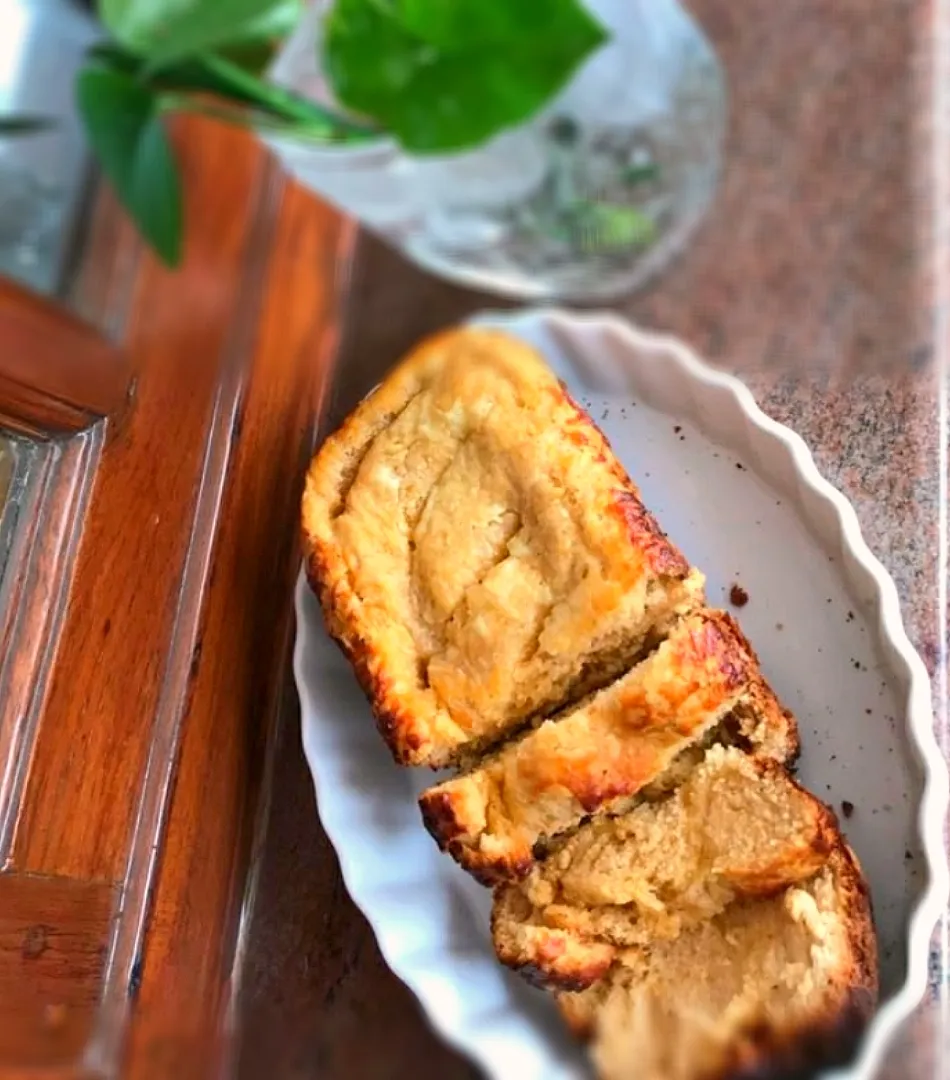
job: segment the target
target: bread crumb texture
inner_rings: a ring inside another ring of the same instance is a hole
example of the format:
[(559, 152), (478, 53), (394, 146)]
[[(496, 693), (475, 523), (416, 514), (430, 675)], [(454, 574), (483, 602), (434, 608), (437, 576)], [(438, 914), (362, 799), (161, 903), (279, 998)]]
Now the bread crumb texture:
[(591, 1040), (592, 1059), (602, 1080), (695, 1080), (758, 1075), (792, 1075), (847, 1057), (875, 1003), (877, 990), (876, 961), (867, 895), (851, 855), (842, 844), (819, 874), (803, 885), (789, 887), (771, 899), (738, 901), (710, 920), (695, 925), (672, 940), (656, 939), (649, 948), (629, 950), (606, 978), (585, 991), (559, 994), (558, 1003), (570, 1025)]
[[(674, 939), (686, 928), (714, 918), (737, 898), (772, 896), (787, 885), (810, 879), (823, 867), (838, 841), (834, 814), (792, 780), (780, 765), (760, 763), (738, 749), (714, 745), (681, 785), (667, 797), (643, 803), (626, 814), (594, 821), (558, 845), (520, 884), (501, 887), (495, 893), (493, 935), (499, 956), (512, 967), (526, 969), (536, 982), (579, 987), (598, 978), (626, 947), (647, 945), (657, 939)], [(545, 959), (554, 953), (557, 959), (549, 972)]]

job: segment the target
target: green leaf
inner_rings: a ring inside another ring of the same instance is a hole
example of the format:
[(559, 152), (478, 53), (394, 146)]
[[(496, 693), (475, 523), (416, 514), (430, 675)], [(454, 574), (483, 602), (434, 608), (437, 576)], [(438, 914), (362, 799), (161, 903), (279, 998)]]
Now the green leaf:
[[(481, 3), (454, 2), (454, 0), (390, 0), (390, 14), (408, 32), (427, 42), (448, 48), (470, 47), (515, 40), (531, 33), (539, 34), (539, 19), (535, 6), (516, 0), (510, 3), (501, 3), (485, 0)], [(553, 4), (551, 12), (545, 11), (545, 20), (563, 13), (565, 5)], [(547, 32), (551, 22), (547, 23), (543, 33)]]
[(288, 35), (296, 25), (302, 10), (302, 0), (99, 0), (99, 14), (111, 34), (122, 44), (148, 59), (151, 68), (158, 67), (175, 60), (210, 50), (241, 47), (249, 44), (278, 40)]
[(545, 0), (543, 21), (531, 0), (337, 0), (325, 24), (325, 69), (339, 101), (356, 112), (374, 119), (407, 149), (417, 153), (449, 152), (470, 148), (532, 116), (564, 86), (580, 63), (606, 40), (605, 31), (577, 0)]
[(24, 114), (8, 114), (0, 116), (0, 138), (12, 136), (40, 134), (51, 129), (57, 124), (53, 118), (38, 115)]
[[(126, 48), (109, 43), (94, 46), (90, 56), (101, 66), (113, 69), (149, 86), (160, 95), (166, 112), (174, 104), (179, 111), (217, 113), (218, 117), (240, 126), (272, 130), (273, 126), (266, 122), (269, 117), (280, 122), (282, 133), (324, 143), (363, 142), (378, 135), (377, 131), (335, 114), (318, 104), (262, 79), (222, 56), (208, 54), (174, 62), (156, 72), (147, 75), (144, 61)], [(252, 112), (243, 117), (236, 107), (245, 106)], [(211, 97), (211, 103), (201, 103), (197, 97)]]
[(182, 203), (180, 177), (162, 122), (158, 101), (154, 93), (123, 72), (94, 64), (82, 69), (77, 80), (77, 103), (89, 141), (106, 175), (113, 185), (120, 200), (145, 238), (167, 265), (175, 266), (180, 262), (182, 245)]

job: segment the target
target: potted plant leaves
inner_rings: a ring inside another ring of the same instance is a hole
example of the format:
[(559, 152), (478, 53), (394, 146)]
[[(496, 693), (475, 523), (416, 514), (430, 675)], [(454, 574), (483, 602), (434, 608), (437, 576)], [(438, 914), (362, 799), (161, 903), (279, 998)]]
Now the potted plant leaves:
[(725, 90), (716, 57), (695, 23), (675, 0), (546, 0), (541, 18), (537, 4), (516, 0), (323, 0), (307, 5), (277, 0), (100, 0), (100, 14), (113, 40), (94, 49), (76, 87), (79, 105), (94, 152), (147, 240), (170, 265), (181, 257), (183, 228), (180, 184), (164, 121), (175, 112), (198, 112), (255, 129), (299, 180), (365, 223), (416, 261), (444, 276), (511, 295), (585, 299), (609, 296), (636, 287), (663, 265), (685, 240), (708, 206), (717, 180), (725, 118)]

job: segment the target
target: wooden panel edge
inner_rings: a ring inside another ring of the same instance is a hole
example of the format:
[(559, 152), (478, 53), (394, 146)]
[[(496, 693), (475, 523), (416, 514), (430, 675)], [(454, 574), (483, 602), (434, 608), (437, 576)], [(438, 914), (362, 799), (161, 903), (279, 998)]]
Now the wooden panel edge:
[(19, 430), (25, 431), (74, 432), (98, 418), (117, 412), (125, 399), (129, 380), (129, 367), (120, 350), (95, 329), (61, 307), (5, 279), (0, 279), (0, 334), (3, 344), (0, 354), (0, 413)]
[(0, 628), (0, 643), (3, 649), (0, 671), (0, 866), (7, 865), (20, 797), (32, 748), (32, 740), (43, 704), (48, 675), (56, 649), (83, 520), (103, 442), (104, 428), (100, 425), (62, 445), (47, 444), (42, 476), (37, 478), (38, 489), (29, 501), (28, 519), (20, 523), (7, 569), (6, 622)]
[[(125, 1065), (130, 1077), (159, 1077), (171, 1071), (197, 1075), (223, 1074), (229, 1059), (231, 1003), (238, 980), (241, 917), (253, 900), (247, 893), (249, 864), (262, 808), (266, 806), (279, 703), (284, 690), (292, 625), (292, 589), (298, 566), (296, 527), (303, 474), (330, 381), (330, 358), (335, 356), (337, 311), (335, 270), (349, 263), (353, 230), (296, 186), (289, 183), (277, 225), (252, 371), (234, 434), (234, 456), (228, 478), (200, 638), (202, 645), (186, 716), (178, 775), (172, 800)], [(206, 762), (207, 746), (215, 746), (214, 769)]]

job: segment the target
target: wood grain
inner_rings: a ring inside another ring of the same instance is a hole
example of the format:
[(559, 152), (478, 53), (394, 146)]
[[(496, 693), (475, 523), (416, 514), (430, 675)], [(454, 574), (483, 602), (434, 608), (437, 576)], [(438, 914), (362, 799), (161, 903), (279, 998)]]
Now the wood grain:
[(228, 984), (256, 806), (281, 694), (292, 619), (288, 600), (296, 570), (297, 519), (302, 478), (328, 373), (325, 353), (332, 340), (335, 262), (346, 258), (346, 235), (339, 238), (339, 220), (293, 186), (285, 192), (278, 210), (249, 378), (231, 425), (231, 459), (217, 529), (185, 723), (181, 761), (164, 844), (164, 863), (147, 940), (128, 1067), (129, 1076), (160, 1077), (171, 1067), (202, 1072), (223, 1048), (217, 1041), (228, 1004)]
[(44, 708), (56, 723), (43, 724), (37, 733), (9, 859), (18, 869), (88, 879), (123, 880), (151, 738), (179, 606), (193, 510), (204, 467), (207, 436), (216, 402), (221, 368), (233, 362), (228, 353), (232, 320), (243, 278), (243, 266), (264, 166), (261, 152), (250, 140), (228, 129), (196, 126), (196, 137), (182, 146), (181, 157), (191, 220), (186, 263), (176, 276), (149, 260), (144, 263), (125, 343), (139, 372), (133, 407), (109, 428), (86, 515), (69, 600), (71, 616), (63, 626)]
[(119, 349), (94, 328), (58, 306), (5, 279), (0, 279), (0, 423), (27, 434), (59, 434), (77, 431), (108, 414), (117, 412), (125, 398), (131, 372)]
[[(71, 1069), (113, 1075), (125, 1054), (128, 1074), (204, 1076), (224, 1049), (222, 1017), (230, 1002), (230, 973), (256, 816), (289, 641), (299, 493), (333, 350), (338, 266), (348, 259), (338, 217), (286, 183), (261, 146), (245, 134), (193, 121), (181, 124), (176, 142), (188, 190), (188, 251), (183, 270), (172, 275), (144, 257), (130, 286), (89, 288), (90, 310), (114, 324), (114, 306), (132, 297), (123, 346), (136, 377), (127, 409), (67, 444), (51, 444), (37, 499), (16, 538), (25, 555), (1, 632), (9, 646), (0, 682), (0, 856), (17, 877), (66, 879), (78, 888), (95, 885), (109, 898), (108, 930), (97, 944), (96, 992), (62, 1048)], [(19, 1066), (0, 1030), (0, 1076)], [(42, 1057), (39, 1029), (24, 1029), (24, 1044)], [(122, 234), (104, 220), (102, 236)]]
[(79, 1056), (94, 1025), (99, 1001), (107, 945), (116, 895), (107, 883), (0, 873), (0, 1060), (5, 1068), (34, 1068), (69, 1065)]

